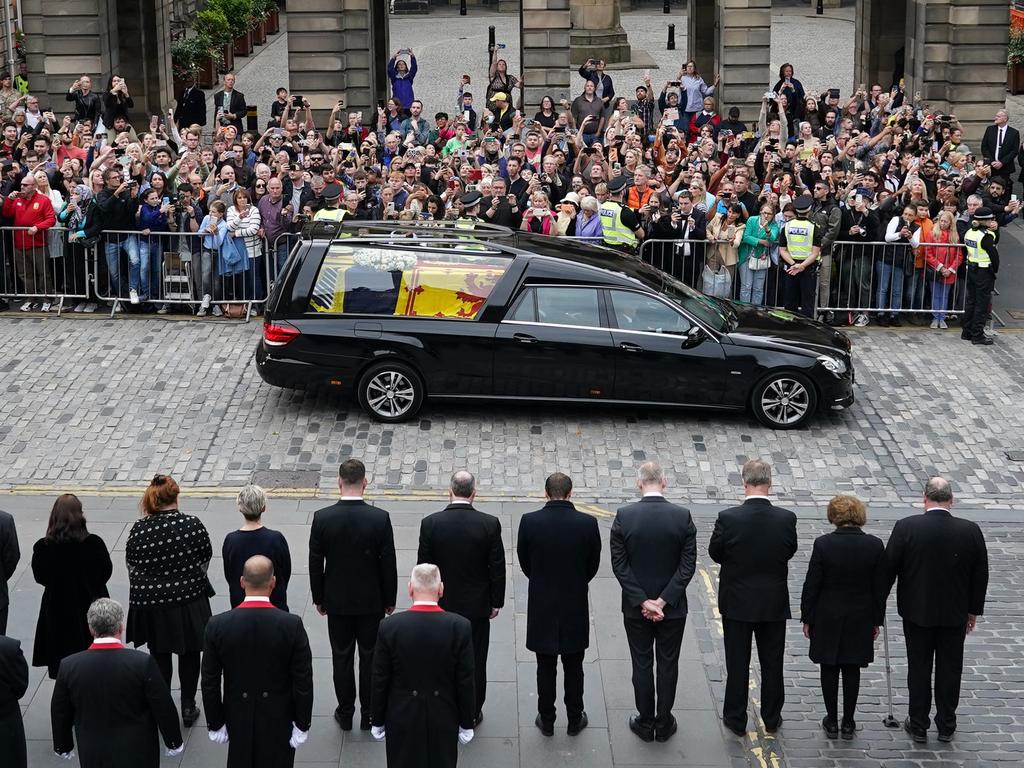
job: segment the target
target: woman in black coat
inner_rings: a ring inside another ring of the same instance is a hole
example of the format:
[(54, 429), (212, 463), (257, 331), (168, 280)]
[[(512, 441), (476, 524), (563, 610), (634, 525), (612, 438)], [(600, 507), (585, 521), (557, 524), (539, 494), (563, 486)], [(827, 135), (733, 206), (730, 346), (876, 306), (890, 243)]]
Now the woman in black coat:
[(88, 608), (96, 599), (109, 596), (106, 585), (112, 574), (112, 564), (106, 545), (100, 537), (88, 532), (81, 502), (74, 494), (64, 494), (57, 499), (50, 514), (46, 535), (35, 543), (31, 564), (34, 579), (44, 588), (33, 648), (33, 666), (46, 666), (50, 679), (56, 679), (61, 660), (70, 655), (87, 649), (92, 641), (86, 619)]
[(841, 495), (833, 498), (828, 505), (828, 519), (837, 529), (815, 540), (802, 592), (801, 609), (805, 637), (810, 638), (810, 659), (820, 665), (821, 687), (827, 713), (821, 724), (828, 738), (837, 738), (841, 729), (837, 717), (839, 677), (843, 677), (843, 714), (841, 730), (843, 739), (852, 739), (856, 728), (854, 718), (860, 682), (860, 668), (869, 665), (874, 659), (874, 640), (883, 621), (886, 591), (883, 543), (877, 537), (865, 534), (861, 528), (867, 520), (864, 503), (852, 496)]

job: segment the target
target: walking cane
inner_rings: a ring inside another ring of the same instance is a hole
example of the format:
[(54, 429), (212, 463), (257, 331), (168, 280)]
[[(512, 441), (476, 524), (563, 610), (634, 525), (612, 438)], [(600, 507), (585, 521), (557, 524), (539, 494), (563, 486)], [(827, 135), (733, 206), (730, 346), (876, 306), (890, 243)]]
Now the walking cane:
[(890, 660), (887, 626), (887, 621), (883, 621), (882, 625), (887, 689), (888, 709), (888, 715), (883, 718), (883, 725), (888, 728), (897, 728), (901, 726), (893, 714), (893, 704), (891, 676), (892, 670)]

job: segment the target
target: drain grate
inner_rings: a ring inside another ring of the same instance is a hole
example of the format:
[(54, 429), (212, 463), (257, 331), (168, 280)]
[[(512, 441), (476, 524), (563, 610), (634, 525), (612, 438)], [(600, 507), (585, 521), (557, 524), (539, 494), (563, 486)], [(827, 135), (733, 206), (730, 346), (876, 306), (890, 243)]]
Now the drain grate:
[(1013, 461), (1020, 462), (1024, 462), (1024, 450), (1013, 450), (1009, 451), (1006, 451), (1006, 456), (1008, 460)]
[(252, 482), (262, 487), (266, 490), (281, 489), (314, 489), (319, 488), (320, 472), (315, 470), (259, 470), (254, 472)]

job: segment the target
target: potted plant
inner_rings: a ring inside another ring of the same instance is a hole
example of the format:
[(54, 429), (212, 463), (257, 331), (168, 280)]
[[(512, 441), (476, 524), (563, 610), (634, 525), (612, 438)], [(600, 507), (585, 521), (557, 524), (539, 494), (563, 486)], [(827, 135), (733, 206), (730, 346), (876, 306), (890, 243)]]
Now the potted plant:
[(279, 8), (277, 0), (267, 0), (267, 19), (266, 23), (268, 35), (275, 35), (279, 33), (280, 29), (280, 25)]
[(179, 100), (184, 90), (200, 73), (202, 66), (203, 58), (209, 59), (206, 41), (197, 36), (189, 38), (181, 38), (174, 42), (171, 48), (172, 69), (175, 98)]
[(210, 0), (207, 5), (207, 9), (219, 10), (227, 20), (233, 40), (233, 51), (235, 56), (249, 56), (253, 51), (251, 24), (250, 26), (252, 0)]
[(1011, 28), (1008, 39), (1007, 54), (1008, 78), (1007, 86), (1010, 93), (1016, 95), (1024, 92), (1024, 29), (1018, 28)]
[(223, 12), (218, 7), (208, 7), (196, 14), (193, 24), (193, 28), (199, 37), (205, 40), (208, 46), (208, 54), (207, 59), (213, 62), (209, 66), (211, 79), (215, 81), (218, 71), (230, 71), (233, 67), (233, 52), (231, 27)]

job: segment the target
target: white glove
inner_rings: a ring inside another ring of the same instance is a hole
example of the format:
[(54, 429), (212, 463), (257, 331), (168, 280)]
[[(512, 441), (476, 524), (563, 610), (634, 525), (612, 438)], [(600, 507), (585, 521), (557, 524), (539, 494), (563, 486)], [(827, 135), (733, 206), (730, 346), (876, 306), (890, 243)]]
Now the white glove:
[(459, 742), (463, 745), (470, 743), (474, 737), (474, 729), (464, 729), (460, 727), (458, 735)]
[(289, 744), (292, 749), (296, 749), (300, 746), (305, 743), (308, 737), (308, 731), (303, 731), (299, 729), (297, 725), (293, 723), (292, 733), (289, 742)]
[(218, 744), (226, 744), (229, 740), (226, 724), (216, 731), (212, 730), (208, 731), (208, 736), (211, 741)]
[(74, 758), (75, 754), (74, 749), (70, 751), (65, 753), (56, 753), (61, 759), (70, 761)]
[(380, 741), (385, 739), (385, 726), (373, 726), (371, 729), (371, 735), (375, 740)]
[(184, 752), (185, 746), (183, 742), (179, 747), (175, 748), (167, 748), (165, 751), (165, 755), (168, 757), (174, 757), (180, 755)]

